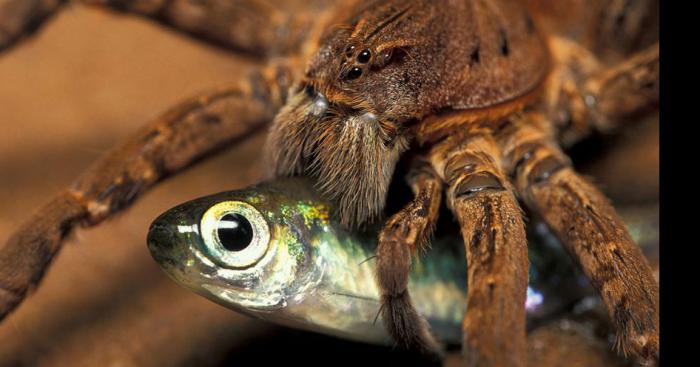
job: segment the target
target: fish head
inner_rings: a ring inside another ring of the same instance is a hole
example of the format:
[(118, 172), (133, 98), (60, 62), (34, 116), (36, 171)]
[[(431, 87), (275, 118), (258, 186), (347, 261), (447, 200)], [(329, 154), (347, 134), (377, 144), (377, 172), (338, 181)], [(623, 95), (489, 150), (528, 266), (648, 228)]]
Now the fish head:
[(180, 284), (211, 300), (238, 311), (256, 316), (285, 308), (291, 302), (297, 302), (313, 290), (323, 276), (323, 264), (317, 253), (314, 234), (328, 227), (328, 209), (298, 177), (251, 187), (243, 190), (224, 192), (196, 199), (177, 206), (160, 215), (150, 226), (147, 241), (151, 254), (170, 277)]

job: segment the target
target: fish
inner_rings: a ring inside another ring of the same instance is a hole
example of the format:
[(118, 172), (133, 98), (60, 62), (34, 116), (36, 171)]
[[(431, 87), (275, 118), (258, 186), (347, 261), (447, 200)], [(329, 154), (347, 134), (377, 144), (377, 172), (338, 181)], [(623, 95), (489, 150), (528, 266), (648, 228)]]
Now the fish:
[[(150, 226), (146, 242), (153, 258), (174, 281), (200, 295), (237, 312), (284, 326), (371, 344), (390, 345), (392, 341), (380, 321), (380, 293), (375, 280), (375, 254), (378, 226), (362, 231), (347, 231), (335, 218), (332, 206), (319, 196), (308, 179), (297, 177), (264, 182), (244, 189), (218, 193), (183, 203), (163, 213)], [(447, 345), (459, 345), (462, 339), (462, 319), (466, 307), (467, 267), (463, 244), (458, 231), (444, 231), (431, 240), (431, 247), (414, 258), (409, 280), (409, 290), (416, 308), (426, 319), (437, 338)], [(560, 244), (551, 239), (547, 241), (530, 241), (530, 276), (526, 302), (528, 325), (540, 324), (593, 291)]]

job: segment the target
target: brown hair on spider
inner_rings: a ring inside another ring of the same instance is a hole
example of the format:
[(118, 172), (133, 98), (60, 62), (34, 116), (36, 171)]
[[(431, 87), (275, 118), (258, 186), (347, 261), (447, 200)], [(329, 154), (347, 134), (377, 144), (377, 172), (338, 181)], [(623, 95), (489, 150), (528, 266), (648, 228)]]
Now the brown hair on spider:
[(319, 50), (308, 63), (303, 82), (296, 86), (285, 106), (276, 117), (268, 139), (270, 165), (275, 175), (290, 175), (305, 174), (315, 177), (319, 191), (337, 202), (339, 214), (344, 225), (355, 227), (377, 218), (381, 212), (394, 169), (401, 153), (407, 149), (410, 139), (407, 128), (434, 108), (436, 96), (434, 92), (439, 82), (440, 67), (447, 68), (450, 62), (445, 62), (436, 68), (431, 57), (446, 54), (446, 45), (436, 41), (439, 37), (425, 38), (423, 34), (439, 32), (441, 17), (431, 4), (397, 3), (385, 6), (361, 10), (346, 19), (334, 19), (337, 25), (321, 36)]

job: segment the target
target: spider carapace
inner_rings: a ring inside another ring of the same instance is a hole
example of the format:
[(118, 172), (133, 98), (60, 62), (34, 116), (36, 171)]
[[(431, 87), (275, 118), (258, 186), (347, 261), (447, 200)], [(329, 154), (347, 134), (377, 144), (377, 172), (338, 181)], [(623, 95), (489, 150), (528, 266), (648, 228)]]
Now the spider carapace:
[[(413, 305), (407, 287), (412, 258), (426, 246), (443, 199), (459, 223), (467, 256), (469, 290), (463, 327), (465, 361), (471, 366), (520, 366), (526, 363), (525, 301), (528, 275), (527, 246), (521, 201), (531, 214), (542, 218), (567, 247), (600, 294), (618, 331), (617, 347), (645, 359), (658, 359), (658, 288), (647, 263), (612, 206), (597, 188), (577, 174), (562, 149), (594, 131), (612, 128), (625, 118), (655, 105), (658, 98), (658, 41), (644, 32), (655, 15), (656, 1), (576, 1), (551, 2), (534, 0), (348, 1), (313, 3), (303, 10), (287, 12), (252, 1), (230, 2), (203, 2), (195, 11), (172, 2), (107, 1), (123, 11), (138, 12), (195, 35), (244, 52), (268, 56), (271, 65), (243, 79), (239, 85), (200, 96), (175, 107), (105, 157), (63, 193), (41, 209), (41, 221), (31, 219), (12, 236), (0, 253), (0, 313), (8, 314), (40, 280), (44, 270), (70, 230), (78, 224), (94, 225), (124, 209), (156, 182), (272, 120), (265, 160), (273, 176), (310, 175), (321, 193), (337, 204), (337, 214), (346, 227), (357, 228), (382, 217), (389, 186), (397, 164), (405, 165), (414, 199), (386, 220), (380, 232), (376, 260), (383, 323), (398, 344), (433, 355), (442, 349)], [(260, 14), (241, 20), (254, 9)]]
[[(349, 225), (360, 224), (380, 214), (395, 164), (414, 136), (424, 140), (482, 122), (490, 123), (521, 108), (524, 98), (540, 85), (548, 68), (548, 57), (544, 41), (537, 33), (533, 21), (523, 8), (491, 2), (454, 2), (447, 11), (443, 3), (413, 1), (409, 2), (395, 1), (358, 6), (339, 12), (338, 17), (329, 19), (320, 36), (318, 50), (307, 64), (303, 79), (280, 114), (276, 118), (268, 145), (272, 150), (272, 164), (278, 174), (307, 173), (316, 174), (320, 184), (328, 195), (339, 198), (342, 220)], [(445, 110), (469, 111), (464, 117), (424, 119)], [(480, 110), (480, 118), (473, 118), (474, 110)]]

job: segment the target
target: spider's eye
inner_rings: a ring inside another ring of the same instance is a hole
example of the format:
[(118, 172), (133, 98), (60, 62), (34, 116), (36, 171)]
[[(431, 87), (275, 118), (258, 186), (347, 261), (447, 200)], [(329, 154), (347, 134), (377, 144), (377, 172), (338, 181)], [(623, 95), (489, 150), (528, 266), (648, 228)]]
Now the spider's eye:
[(383, 67), (387, 65), (391, 61), (393, 54), (393, 49), (388, 49), (381, 52), (376, 59), (375, 66), (378, 67)]
[(367, 49), (362, 50), (360, 53), (357, 57), (357, 62), (360, 63), (366, 63), (370, 60), (371, 56), (371, 52)]
[(244, 268), (255, 264), (263, 257), (267, 250), (270, 238), (269, 227), (266, 221), (260, 212), (248, 203), (237, 201), (225, 201), (212, 206), (203, 214), (201, 222), (201, 233), (206, 252), (210, 258), (223, 266), (233, 268)]
[(353, 80), (359, 78), (362, 74), (362, 69), (361, 69), (357, 67), (353, 67), (347, 72), (346, 77), (347, 80)]
[(355, 46), (353, 45), (348, 45), (345, 50), (345, 53), (348, 58), (352, 56), (354, 52), (355, 48)]

